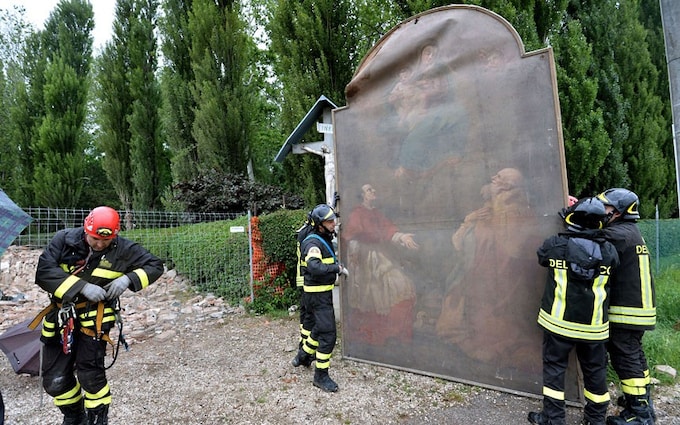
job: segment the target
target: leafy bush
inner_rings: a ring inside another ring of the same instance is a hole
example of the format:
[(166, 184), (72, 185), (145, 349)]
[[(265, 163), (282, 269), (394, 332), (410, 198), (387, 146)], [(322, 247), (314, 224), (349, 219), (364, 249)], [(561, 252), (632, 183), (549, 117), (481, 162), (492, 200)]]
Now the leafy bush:
[(218, 213), (227, 212), (240, 213), (250, 210), (253, 215), (261, 215), (285, 208), (293, 209), (302, 208), (304, 204), (302, 198), (294, 194), (284, 193), (280, 187), (255, 183), (250, 182), (244, 175), (223, 173), (214, 170), (210, 170), (199, 175), (190, 181), (179, 183), (173, 187), (174, 195), (173, 201), (182, 204), (188, 212), (203, 212)]
[(279, 262), (285, 265), (285, 280), (283, 287), (295, 287), (295, 278), (297, 258), (296, 246), (297, 248), (296, 230), (301, 227), (306, 217), (307, 211), (303, 210), (280, 210), (260, 217), (259, 227), (260, 231), (263, 236), (263, 248), (265, 256), (272, 262), (277, 263)]

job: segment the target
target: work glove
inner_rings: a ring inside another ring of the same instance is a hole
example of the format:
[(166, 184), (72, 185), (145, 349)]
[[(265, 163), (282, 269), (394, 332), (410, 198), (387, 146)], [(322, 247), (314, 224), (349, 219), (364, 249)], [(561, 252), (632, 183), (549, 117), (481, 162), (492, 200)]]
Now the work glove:
[(106, 296), (106, 291), (101, 287), (90, 283), (86, 283), (84, 287), (81, 289), (80, 293), (91, 302), (99, 302), (104, 300)]
[(344, 276), (346, 279), (349, 275), (349, 272), (347, 268), (345, 266), (341, 265), (339, 274)]
[(103, 287), (106, 289), (106, 299), (111, 300), (117, 298), (128, 288), (131, 281), (127, 275), (122, 275)]

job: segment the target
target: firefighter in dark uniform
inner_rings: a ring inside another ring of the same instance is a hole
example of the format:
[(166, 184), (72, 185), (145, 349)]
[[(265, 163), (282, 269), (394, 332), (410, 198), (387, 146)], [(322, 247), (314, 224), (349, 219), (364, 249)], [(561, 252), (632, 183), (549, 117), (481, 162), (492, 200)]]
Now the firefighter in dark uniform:
[(125, 290), (140, 291), (158, 279), (165, 270), (162, 261), (141, 246), (117, 235), (120, 229), (119, 215), (114, 209), (103, 206), (91, 210), (84, 222), (84, 227), (58, 231), (39, 258), (35, 282), (50, 295), (51, 305), (42, 312), (43, 327), (41, 339), (43, 343), (42, 379), (44, 388), (64, 415), (63, 424), (103, 425), (108, 423), (108, 409), (111, 402), (111, 394), (105, 372), (106, 343), (110, 343), (109, 330), (117, 324), (118, 298)]
[(297, 247), (297, 259), (296, 286), (299, 292), (299, 321), (300, 337), (298, 353), (292, 361), (293, 367), (298, 367), (301, 365), (307, 367), (311, 366), (312, 356), (305, 356), (303, 349), (304, 344), (311, 332), (311, 328), (304, 328), (305, 321), (309, 325), (306, 319), (307, 310), (304, 304), (304, 278), (302, 275), (301, 267), (307, 264), (302, 260), (300, 251), (302, 241), (312, 232), (313, 228), (311, 225), (311, 212), (309, 212), (303, 226), (296, 231)]
[(622, 188), (611, 188), (597, 196), (607, 207), (608, 219), (604, 232), (605, 236), (616, 248), (620, 258), (620, 266), (615, 270), (612, 280), (611, 298), (609, 312), (611, 330), (609, 342), (607, 346), (612, 366), (620, 379), (623, 396), (619, 402), (624, 408), (618, 416), (609, 416), (606, 424), (653, 425), (655, 418), (651, 397), (651, 389), (649, 369), (642, 345), (644, 332), (655, 328), (656, 321), (655, 292), (648, 249), (636, 223), (640, 216), (638, 211), (639, 199), (635, 192)]
[(306, 310), (304, 329), (311, 329), (310, 333), (294, 361), (300, 364), (309, 364), (315, 359), (315, 372), (313, 384), (326, 392), (334, 392), (338, 390), (338, 386), (330, 377), (328, 373), (331, 357), (336, 341), (337, 334), (332, 291), (339, 274), (348, 275), (347, 269), (338, 262), (332, 247), (332, 239), (335, 234), (336, 215), (333, 209), (326, 204), (320, 204), (313, 209), (310, 215), (310, 219), (313, 230), (301, 243), (301, 257), (304, 262), (301, 269), (304, 280), (304, 303)]
[(565, 375), (571, 350), (575, 349), (583, 374), (585, 403), (583, 425), (604, 425), (610, 399), (606, 378), (607, 368), (606, 341), (609, 335), (608, 313), (607, 315), (610, 272), (618, 265), (618, 255), (613, 245), (605, 240), (601, 232), (606, 214), (604, 205), (595, 198), (584, 198), (561, 213), (566, 226), (566, 232), (547, 238), (537, 252), (539, 263), (549, 269), (537, 322), (543, 329), (543, 409), (539, 412), (530, 412), (528, 416), (529, 423), (544, 425), (565, 425)]

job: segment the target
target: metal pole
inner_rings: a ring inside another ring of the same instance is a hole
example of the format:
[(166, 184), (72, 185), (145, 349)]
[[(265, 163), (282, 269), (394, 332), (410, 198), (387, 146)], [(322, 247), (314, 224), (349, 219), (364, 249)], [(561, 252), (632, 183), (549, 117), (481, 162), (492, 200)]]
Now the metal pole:
[(680, 40), (680, 3), (676, 0), (659, 0), (661, 17), (664, 34), (666, 57), (669, 82), (669, 86), (673, 123), (672, 128), (674, 149), (676, 165), (676, 188), (678, 195), (678, 208), (680, 212), (680, 177), (678, 163), (680, 159), (678, 155), (677, 142), (678, 136), (675, 129), (680, 130), (680, 124), (677, 123), (680, 119), (680, 43), (677, 42)]
[(658, 275), (660, 267), (660, 230), (659, 211), (658, 204), (656, 204), (655, 214), (656, 234), (656, 274)]

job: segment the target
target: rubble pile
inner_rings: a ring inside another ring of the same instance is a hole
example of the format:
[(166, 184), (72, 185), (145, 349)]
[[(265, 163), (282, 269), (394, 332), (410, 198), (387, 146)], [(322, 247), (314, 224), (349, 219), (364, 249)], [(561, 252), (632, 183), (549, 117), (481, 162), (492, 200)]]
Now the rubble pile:
[[(191, 327), (195, 322), (212, 321), (221, 322), (226, 314), (245, 314), (242, 307), (231, 307), (221, 299), (209, 294), (198, 294), (193, 291), (188, 280), (173, 270), (168, 270), (153, 284), (138, 293), (127, 291), (120, 297), (125, 336), (128, 343), (132, 344), (152, 338), (168, 339), (174, 337), (184, 328)], [(22, 247), (10, 246), (0, 258), (0, 329), (0, 333), (13, 326), (33, 317), (49, 304), (48, 294), (35, 284), (35, 272), (39, 256), (42, 251)]]

